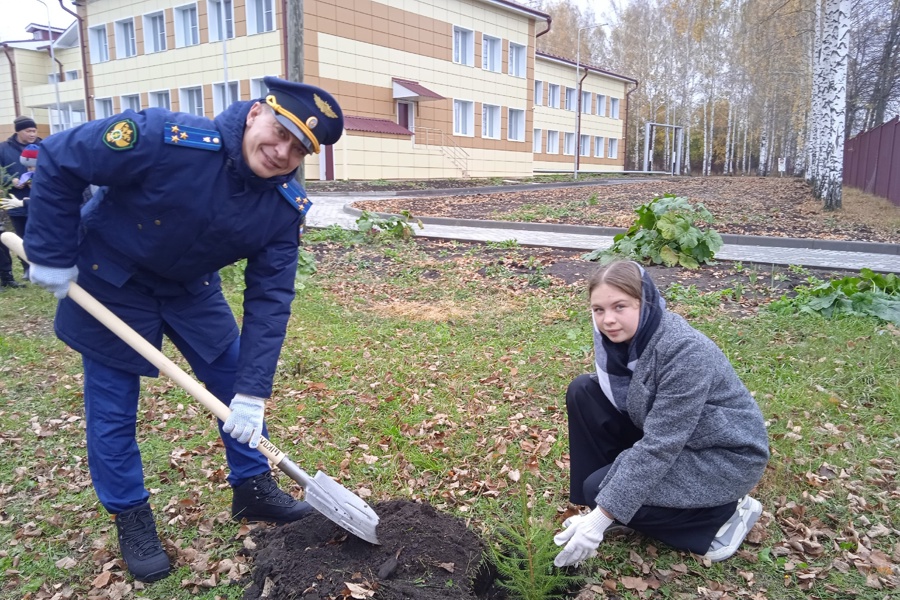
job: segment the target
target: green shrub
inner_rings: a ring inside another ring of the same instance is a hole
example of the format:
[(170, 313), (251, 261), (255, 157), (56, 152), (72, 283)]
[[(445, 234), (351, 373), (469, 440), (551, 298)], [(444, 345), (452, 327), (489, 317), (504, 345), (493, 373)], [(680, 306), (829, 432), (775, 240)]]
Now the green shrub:
[(614, 244), (608, 249), (598, 249), (583, 256), (585, 260), (598, 261), (605, 264), (617, 258), (628, 258), (641, 261), (649, 260), (656, 264), (663, 263), (668, 266), (680, 266), (693, 269), (704, 263), (711, 263), (715, 254), (722, 246), (722, 239), (714, 229), (701, 229), (696, 223), (713, 223), (713, 216), (702, 204), (692, 205), (687, 198), (666, 194), (636, 208), (637, 219), (627, 231), (614, 237)]
[(385, 236), (396, 239), (408, 239), (414, 236), (414, 231), (411, 223), (417, 223), (420, 229), (425, 228), (420, 220), (415, 220), (409, 211), (403, 210), (400, 215), (394, 215), (380, 216), (365, 210), (356, 221), (359, 232), (367, 239), (371, 239), (377, 236)]

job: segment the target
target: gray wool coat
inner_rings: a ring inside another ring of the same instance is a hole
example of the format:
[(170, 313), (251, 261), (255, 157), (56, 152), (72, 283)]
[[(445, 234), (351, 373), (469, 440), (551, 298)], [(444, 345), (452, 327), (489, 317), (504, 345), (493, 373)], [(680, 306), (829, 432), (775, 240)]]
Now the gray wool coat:
[(676, 508), (697, 508), (718, 506), (738, 499), (748, 493), (762, 477), (769, 456), (767, 431), (758, 405), (737, 375), (728, 359), (713, 341), (692, 327), (679, 315), (665, 311), (657, 330), (636, 363), (626, 399), (628, 416), (643, 433), (642, 439), (618, 456), (601, 484), (596, 503), (626, 525), (642, 505)]

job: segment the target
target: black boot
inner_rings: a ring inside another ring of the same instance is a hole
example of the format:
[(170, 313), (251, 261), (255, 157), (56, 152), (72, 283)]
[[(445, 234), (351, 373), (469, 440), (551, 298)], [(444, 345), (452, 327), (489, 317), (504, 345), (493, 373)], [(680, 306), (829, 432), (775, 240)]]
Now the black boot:
[(118, 539), (121, 552), (130, 572), (136, 580), (149, 583), (162, 579), (168, 576), (170, 572), (170, 561), (164, 551), (156, 530), (155, 523), (149, 503), (145, 503), (137, 507), (125, 511), (117, 515), (115, 521), (118, 532)]
[(25, 286), (15, 281), (12, 271), (6, 271), (4, 272), (0, 272), (0, 286), (4, 287), (17, 288), (21, 288)]
[(251, 478), (233, 489), (232, 516), (235, 520), (246, 519), (250, 521), (265, 521), (275, 523), (286, 523), (296, 521), (312, 513), (314, 509), (306, 501), (299, 501), (280, 489), (269, 471)]

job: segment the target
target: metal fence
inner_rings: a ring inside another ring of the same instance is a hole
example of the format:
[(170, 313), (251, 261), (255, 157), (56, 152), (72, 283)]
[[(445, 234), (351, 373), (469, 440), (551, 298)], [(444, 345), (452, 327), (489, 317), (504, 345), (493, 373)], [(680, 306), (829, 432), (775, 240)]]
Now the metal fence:
[(856, 136), (845, 143), (844, 152), (843, 184), (887, 199), (895, 205), (900, 206), (900, 117), (896, 117), (890, 121)]

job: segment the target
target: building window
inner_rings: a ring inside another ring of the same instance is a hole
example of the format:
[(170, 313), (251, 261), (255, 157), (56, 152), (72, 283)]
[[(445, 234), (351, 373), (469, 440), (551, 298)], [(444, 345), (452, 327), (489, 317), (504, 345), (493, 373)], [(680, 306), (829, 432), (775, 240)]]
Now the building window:
[(213, 84), (214, 115), (217, 115), (224, 111), (226, 108), (239, 99), (239, 87), (238, 82), (228, 82), (227, 97), (226, 96), (226, 88), (224, 83)]
[(122, 110), (130, 109), (136, 112), (140, 111), (141, 107), (140, 96), (137, 94), (133, 95), (123, 95), (121, 98), (121, 102)]
[(565, 97), (565, 109), (569, 111), (576, 111), (576, 100), (577, 102), (576, 90), (573, 88), (566, 88)]
[(92, 64), (109, 61), (108, 40), (106, 30), (106, 24), (89, 28), (89, 48)]
[(581, 134), (579, 140), (580, 138), (580, 148), (579, 148), (581, 156), (589, 157), (591, 148), (590, 147), (590, 136), (585, 134)]
[(454, 25), (453, 32), (453, 62), (469, 66), (474, 66), (474, 32)]
[(509, 42), (509, 74), (516, 77), (520, 77), (524, 78), (526, 75), (526, 47), (522, 45)]
[(596, 114), (599, 116), (606, 116), (606, 96), (602, 94), (597, 94), (597, 99)]
[(145, 52), (150, 53), (166, 51), (166, 40), (165, 17), (163, 12), (157, 12), (149, 15), (145, 15), (143, 21), (145, 41)]
[(610, 118), (617, 119), (619, 118), (619, 98), (610, 98)]
[(118, 58), (126, 58), (135, 56), (137, 54), (136, 47), (134, 23), (133, 18), (115, 22), (116, 47)]
[(104, 98), (100, 99), (95, 99), (95, 114), (98, 119), (108, 118), (113, 115), (113, 102), (111, 98)]
[(55, 84), (60, 82), (60, 77), (58, 73), (52, 73), (48, 74), (48, 83), (51, 84)]
[(525, 141), (525, 111), (521, 109), (508, 108), (508, 128), (507, 139), (513, 141)]
[(474, 136), (474, 131), (473, 123), (474, 117), (474, 103), (470, 101), (458, 100), (454, 100), (453, 129), (455, 135), (468, 136)]
[(156, 107), (163, 108), (167, 110), (171, 110), (170, 94), (168, 90), (164, 91), (152, 92), (149, 93), (149, 105), (152, 107)]
[(604, 147), (605, 141), (604, 137), (597, 136), (593, 139), (595, 140), (594, 149), (594, 156), (600, 158), (604, 158)]
[(501, 39), (486, 35), (483, 35), (482, 48), (482, 69), (495, 72), (500, 72), (502, 59), (501, 54)]
[(482, 137), (490, 139), (500, 139), (501, 116), (500, 111), (500, 106), (482, 104)]
[(543, 103), (543, 92), (544, 88), (543, 85), (543, 81), (537, 80), (534, 83), (534, 106), (541, 106)]
[(250, 91), (251, 99), (258, 99), (265, 98), (268, 94), (268, 89), (264, 82), (264, 78), (254, 78), (250, 80)]
[(547, 143), (547, 154), (559, 154), (559, 131), (548, 130)]
[(548, 105), (552, 108), (560, 108), (560, 87), (558, 84), (554, 84), (550, 83), (548, 87)]
[(180, 101), (181, 111), (200, 116), (204, 116), (203, 97), (202, 87), (193, 87), (191, 88), (184, 88), (180, 90)]
[(618, 139), (613, 138), (609, 138), (609, 148), (608, 157), (612, 159), (617, 159)]
[(78, 78), (78, 71), (76, 70), (67, 70), (69, 71), (65, 71), (65, 79), (66, 81), (70, 81), (77, 80)]
[(591, 104), (592, 96), (591, 92), (582, 91), (581, 98), (581, 112), (589, 114), (591, 113)]
[(533, 153), (540, 153), (542, 150), (542, 129), (533, 129)]
[(233, 9), (233, 4), (232, 0), (207, 0), (209, 31), (209, 42), (222, 41), (223, 37), (223, 30), (228, 40), (234, 38)]
[(568, 155), (575, 155), (575, 133), (566, 132), (564, 135), (564, 139), (563, 154)]
[(255, 34), (274, 30), (274, 23), (273, 0), (248, 0), (247, 5), (247, 12), (248, 34)]
[(196, 3), (184, 6), (174, 8), (176, 35), (176, 47), (183, 47), (199, 44), (199, 29)]

